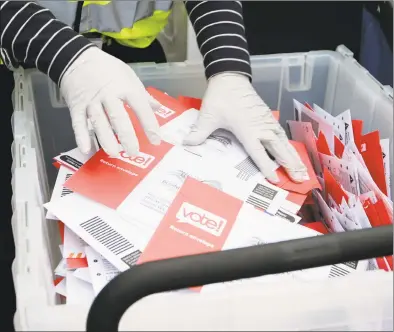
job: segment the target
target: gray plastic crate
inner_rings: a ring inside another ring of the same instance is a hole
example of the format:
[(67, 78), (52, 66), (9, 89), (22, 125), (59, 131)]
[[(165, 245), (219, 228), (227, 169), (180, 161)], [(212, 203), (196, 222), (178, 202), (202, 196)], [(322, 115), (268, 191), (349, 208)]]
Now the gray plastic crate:
[[(13, 128), (14, 134), (12, 176), (13, 197), (12, 201), (13, 213), (12, 223), (16, 250), (16, 256), (13, 266), (13, 275), (17, 299), (17, 310), (14, 321), (16, 331), (80, 331), (85, 328), (88, 306), (62, 305), (52, 286), (53, 272), (60, 259), (58, 226), (56, 222), (46, 220), (42, 203), (47, 202), (56, 177), (56, 170), (52, 165), (53, 156), (76, 147), (69, 114), (56, 88), (44, 75), (34, 71), (17, 71), (15, 75), (15, 83)], [(286, 283), (286, 287), (244, 289), (236, 294), (232, 293), (223, 298), (197, 297), (199, 302), (186, 298), (184, 303), (164, 298), (148, 302), (141, 301), (126, 314), (121, 324), (121, 330), (155, 330), (164, 326), (168, 330), (178, 330), (188, 326), (203, 330), (256, 329), (286, 330), (290, 329), (327, 331), (359, 330), (392, 331), (393, 322), (392, 295), (392, 273), (354, 275), (354, 283), (344, 279), (331, 279), (323, 284), (319, 282), (306, 286)], [(342, 47), (336, 52), (317, 52), (253, 57), (252, 62), (255, 87), (272, 109), (280, 109), (282, 124), (293, 115), (292, 98), (318, 104), (334, 114), (350, 108), (354, 117), (365, 121), (364, 131), (379, 129), (383, 138), (393, 139), (392, 89), (378, 84), (352, 57), (348, 50)], [(176, 96), (180, 94), (202, 97), (206, 84), (201, 65), (186, 63), (162, 64), (143, 64), (132, 66), (145, 84), (154, 86)], [(204, 320), (195, 314), (202, 309), (215, 315)], [(260, 308), (261, 299), (268, 299), (272, 292), (268, 311)], [(311, 309), (310, 302), (316, 295), (324, 301)], [(260, 319), (246, 320), (247, 315)], [(268, 312), (266, 316), (258, 316), (263, 312)], [(258, 307), (256, 314), (250, 311)], [(156, 316), (152, 321), (152, 311)], [(277, 297), (281, 289), (283, 294)], [(243, 305), (250, 302), (250, 306)]]

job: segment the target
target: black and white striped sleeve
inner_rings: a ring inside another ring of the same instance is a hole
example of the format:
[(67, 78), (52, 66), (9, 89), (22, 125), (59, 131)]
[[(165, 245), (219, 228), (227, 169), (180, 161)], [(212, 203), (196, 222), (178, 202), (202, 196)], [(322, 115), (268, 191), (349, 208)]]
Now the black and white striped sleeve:
[(46, 74), (59, 85), (65, 71), (84, 50), (94, 45), (87, 39), (78, 34), (68, 26), (57, 20), (51, 12), (32, 1), (0, 1), (0, 43), (2, 58), (6, 58), (13, 63), (24, 66), (35, 67)]
[(246, 38), (242, 12), (242, 5), (240, 1), (213, 1), (186, 1), (185, 3), (188, 14), (195, 31), (199, 48), (203, 57), (206, 76), (208, 79), (216, 74), (224, 72), (235, 72), (244, 74), (251, 78), (251, 74), (250, 57)]

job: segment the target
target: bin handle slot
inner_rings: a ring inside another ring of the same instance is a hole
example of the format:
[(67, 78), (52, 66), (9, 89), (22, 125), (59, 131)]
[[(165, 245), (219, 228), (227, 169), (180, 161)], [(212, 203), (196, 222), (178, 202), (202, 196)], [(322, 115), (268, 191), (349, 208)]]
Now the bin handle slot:
[(292, 92), (309, 90), (311, 86), (314, 63), (314, 59), (306, 55), (295, 58), (289, 58), (287, 61), (287, 66), (285, 67), (286, 87), (287, 91)]
[(118, 331), (119, 323), (123, 315), (129, 307), (146, 296), (157, 293), (197, 286), (298, 270), (391, 255), (393, 254), (393, 225), (374, 228), (307, 238), (210, 253), (163, 260), (142, 264), (131, 268), (113, 279), (105, 286), (94, 300), (89, 312), (87, 320), (87, 332), (113, 332)]

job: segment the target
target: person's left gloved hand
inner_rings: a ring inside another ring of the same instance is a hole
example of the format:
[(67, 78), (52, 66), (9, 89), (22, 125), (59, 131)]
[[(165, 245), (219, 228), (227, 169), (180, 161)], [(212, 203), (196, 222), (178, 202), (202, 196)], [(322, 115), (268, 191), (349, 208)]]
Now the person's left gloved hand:
[(248, 79), (245, 75), (233, 73), (223, 73), (212, 77), (209, 82), (202, 104), (198, 121), (184, 141), (185, 145), (198, 145), (204, 142), (209, 135), (218, 128), (226, 129), (232, 132), (243, 145), (246, 151), (251, 157), (265, 177), (273, 183), (278, 183), (279, 179), (275, 171), (275, 165), (266, 152), (266, 148), (280, 165), (284, 167), (291, 179), (296, 182), (303, 182), (307, 177), (307, 170), (293, 146), (289, 142), (284, 130), (274, 118), (270, 109), (258, 95)]

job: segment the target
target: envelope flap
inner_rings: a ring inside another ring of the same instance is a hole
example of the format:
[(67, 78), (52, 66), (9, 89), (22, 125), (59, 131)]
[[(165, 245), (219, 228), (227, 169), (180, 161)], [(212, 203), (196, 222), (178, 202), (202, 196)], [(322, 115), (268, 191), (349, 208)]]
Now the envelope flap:
[(346, 202), (348, 202), (349, 198), (345, 191), (344, 191), (342, 187), (336, 180), (331, 173), (327, 168), (324, 168), (324, 173), (323, 171), (324, 176), (326, 193), (327, 196), (329, 195), (331, 196), (337, 205), (339, 205), (342, 203), (342, 199), (345, 198)]
[(328, 144), (327, 140), (325, 136), (322, 132), (319, 132), (318, 138), (316, 142), (317, 149), (320, 153), (331, 156), (332, 154)]
[(178, 101), (183, 104), (186, 108), (200, 110), (202, 102), (202, 100), (198, 98), (191, 97), (185, 96), (178, 96)]

